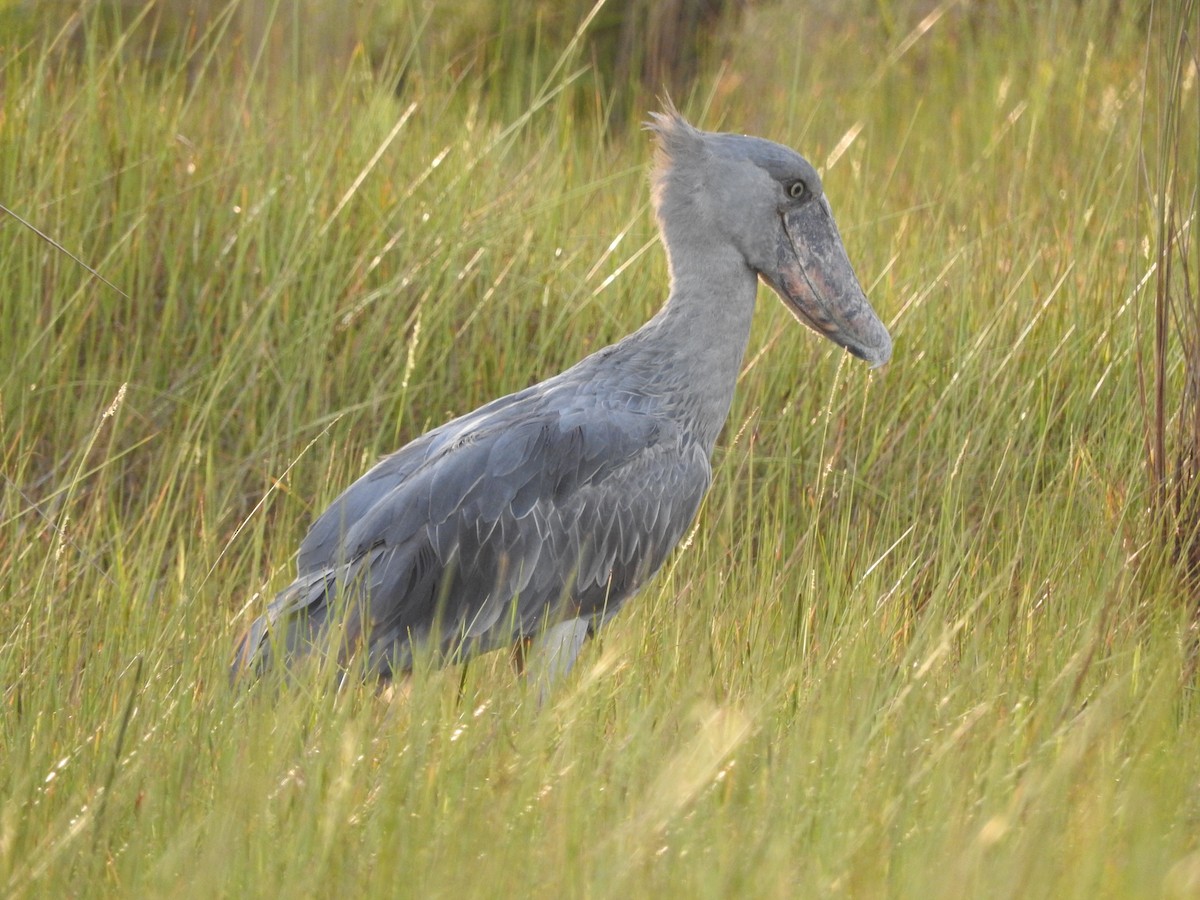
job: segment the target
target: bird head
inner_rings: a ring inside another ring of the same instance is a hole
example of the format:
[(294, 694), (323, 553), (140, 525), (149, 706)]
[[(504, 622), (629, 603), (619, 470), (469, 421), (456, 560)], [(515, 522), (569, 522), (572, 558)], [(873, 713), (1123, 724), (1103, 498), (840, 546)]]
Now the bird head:
[(653, 114), (648, 128), (658, 136), (658, 151), (654, 185), (655, 208), (665, 233), (670, 228), (690, 230), (693, 235), (709, 235), (740, 253), (747, 267), (770, 286), (799, 321), (877, 368), (891, 358), (892, 344), (889, 333), (872, 308), (852, 268), (816, 169), (793, 149), (758, 137), (699, 131), (668, 105), (667, 112)]

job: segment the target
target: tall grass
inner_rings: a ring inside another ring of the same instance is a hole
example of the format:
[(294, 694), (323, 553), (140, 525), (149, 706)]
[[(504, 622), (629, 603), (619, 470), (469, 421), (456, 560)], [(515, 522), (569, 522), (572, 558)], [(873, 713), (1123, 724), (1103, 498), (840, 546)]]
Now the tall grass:
[(1196, 97), (1189, 96), (1196, 71), (1194, 46), (1197, 38), (1195, 4), (1188, 2), (1159, 13), (1167, 20), (1168, 42), (1158, 90), (1167, 100), (1157, 112), (1156, 130), (1161, 138), (1152, 161), (1153, 182), (1148, 186), (1154, 226), (1153, 263), (1145, 277), (1153, 280), (1153, 337), (1148, 361), (1138, 367), (1146, 414), (1146, 454), (1152, 507), (1162, 529), (1164, 541), (1179, 567), (1190, 620), (1185, 681), (1193, 683), (1200, 660), (1200, 495), (1196, 492), (1200, 471), (1200, 302), (1195, 281), (1200, 272), (1192, 231), (1200, 205), (1193, 168), (1200, 160), (1196, 153), (1195, 135), (1182, 132), (1195, 126)]
[(509, 89), (428, 65), (397, 90), (358, 53), (334, 73), (224, 67), (219, 34), (149, 64), (126, 47), (90, 43), (80, 55), (33, 43), (5, 46), (0, 81), (0, 202), (13, 214), (0, 217), (0, 450), (4, 474), (0, 526), (0, 885), (6, 895), (1190, 896), (1200, 889), (1200, 741), (1186, 668), (1187, 574), (1162, 536), (1146, 454), (1146, 361), (1160, 360), (1169, 399), (1190, 358), (1178, 340), (1152, 346), (1160, 171), (1146, 162), (1171, 156), (1175, 196), (1196, 196), (1195, 10), (1169, 27), (1131, 5), (867, 4), (854, 18), (757, 5), (747, 11), (731, 57), (688, 105), (700, 125), (759, 133), (795, 145), (820, 166), (853, 261), (896, 339), (895, 361), (876, 376), (800, 329), (765, 291), (712, 489), (686, 547), (584, 654), (575, 674), (541, 712), (501, 653), (450, 671), (417, 672), (406, 700), (298, 689), (271, 696), (229, 691), (224, 674), (234, 636), (289, 577), (292, 553), (312, 516), (377, 456), (456, 413), (551, 374), (642, 322), (664, 298), (666, 278), (646, 200), (647, 139), (601, 128), (612, 98), (583, 90), (570, 54), (551, 79), (532, 80), (515, 115)]

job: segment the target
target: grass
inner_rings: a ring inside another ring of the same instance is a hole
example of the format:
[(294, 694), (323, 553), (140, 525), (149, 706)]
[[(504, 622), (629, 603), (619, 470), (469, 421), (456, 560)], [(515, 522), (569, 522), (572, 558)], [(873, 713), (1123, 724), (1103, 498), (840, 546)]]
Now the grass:
[[(357, 54), (328, 73), (226, 65), (219, 41), (155, 58), (94, 44), (77, 53), (31, 40), (0, 47), (0, 203), (59, 244), (0, 216), (0, 455), (4, 474), (0, 524), (0, 883), (6, 896), (996, 896), (1195, 896), (1200, 889), (1200, 732), (1188, 660), (1191, 583), (1163, 536), (1147, 449), (1146, 366), (1160, 359), (1165, 443), (1186, 426), (1186, 345), (1155, 336), (1162, 189), (1194, 204), (1198, 157), (1196, 64), (1158, 49), (1198, 30), (1194, 12), (1074, 3), (970, 9), (948, 5), (866, 4), (851, 18), (752, 6), (726, 66), (684, 104), (701, 125), (760, 133), (793, 144), (820, 165), (853, 262), (896, 340), (895, 361), (878, 376), (799, 328), (764, 289), (739, 393), (716, 459), (716, 481), (684, 550), (583, 655), (575, 675), (540, 713), (502, 654), (414, 677), (409, 699), (384, 702), (367, 690), (238, 694), (224, 680), (233, 639), (288, 576), (305, 524), (377, 456), (454, 414), (549, 375), (641, 323), (666, 295), (646, 192), (647, 138), (601, 127), (611, 98), (568, 57), (550, 80), (515, 74), (502, 89), (437, 59), (411, 63), (400, 95)], [(1194, 245), (1180, 245), (1172, 283), (1195, 277)]]

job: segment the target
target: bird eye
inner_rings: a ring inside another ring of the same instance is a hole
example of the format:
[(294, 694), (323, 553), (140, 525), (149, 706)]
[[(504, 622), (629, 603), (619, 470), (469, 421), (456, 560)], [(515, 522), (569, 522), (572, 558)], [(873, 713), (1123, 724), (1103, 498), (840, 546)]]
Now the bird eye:
[(807, 192), (807, 187), (803, 181), (798, 180), (791, 183), (787, 188), (788, 195), (793, 199), (799, 199), (805, 196)]

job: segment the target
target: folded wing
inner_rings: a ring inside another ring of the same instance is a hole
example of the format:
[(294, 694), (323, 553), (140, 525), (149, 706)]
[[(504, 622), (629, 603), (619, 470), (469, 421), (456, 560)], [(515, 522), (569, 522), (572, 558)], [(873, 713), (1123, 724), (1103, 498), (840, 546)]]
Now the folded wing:
[(234, 670), (264, 664), (272, 652), (295, 658), (337, 639), (342, 660), (365, 649), (369, 666), (383, 677), (410, 668), (415, 647), (426, 646), (449, 660), (532, 637), (558, 622), (580, 617), (596, 624), (612, 615), (661, 566), (692, 520), (712, 477), (707, 457), (668, 421), (630, 410), (499, 401), (464, 420), (453, 421), (389, 457), (355, 483), (314, 524), (301, 549), (299, 578), (281, 593), (243, 639)]

